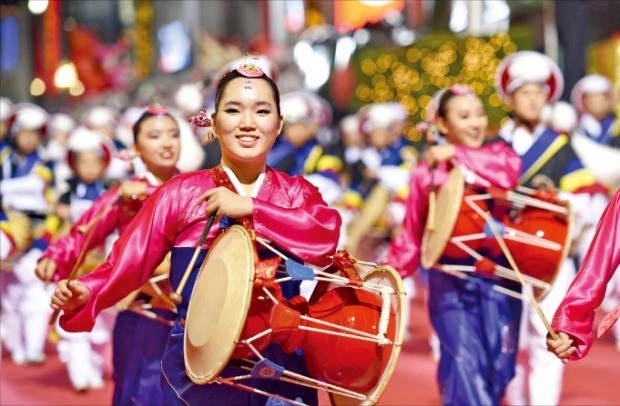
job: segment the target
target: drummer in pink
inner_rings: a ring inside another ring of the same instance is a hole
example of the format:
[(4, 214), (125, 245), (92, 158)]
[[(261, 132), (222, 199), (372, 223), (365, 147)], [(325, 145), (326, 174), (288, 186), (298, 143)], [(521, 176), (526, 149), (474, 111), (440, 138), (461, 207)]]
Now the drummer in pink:
[[(158, 188), (150, 197), (129, 227), (116, 243), (107, 261), (90, 274), (75, 281), (60, 281), (52, 299), (52, 308), (65, 310), (59, 324), (68, 331), (87, 331), (92, 328), (96, 315), (144, 284), (167, 253), (171, 251), (170, 283), (174, 289), (178, 287), (209, 217), (214, 212), (220, 224), (211, 228), (187, 283), (182, 292), (182, 301), (177, 308), (179, 316), (174, 325), (162, 360), (164, 404), (265, 404), (264, 396), (223, 385), (195, 385), (189, 379), (184, 369), (183, 350), (184, 321), (196, 276), (206, 252), (225, 226), (238, 219), (249, 217), (257, 234), (270, 240), (299, 260), (322, 266), (330, 263), (329, 255), (336, 251), (341, 221), (337, 211), (327, 206), (316, 188), (301, 177), (292, 177), (266, 166), (267, 155), (282, 128), (283, 118), (280, 112), (278, 87), (257, 66), (245, 65), (227, 73), (220, 79), (216, 92), (215, 111), (212, 116), (212, 128), (222, 147), (222, 164), (216, 168), (177, 176)], [(312, 405), (318, 403), (316, 389), (304, 389), (279, 381), (255, 378), (242, 383)], [(271, 344), (263, 355), (283, 367), (301, 374), (306, 373), (302, 354), (284, 354), (277, 344)], [(229, 178), (237, 193), (216, 183), (223, 178)], [(238, 370), (232, 361), (222, 372), (222, 376), (228, 376)], [(299, 293), (298, 281), (296, 285), (288, 296)]]
[[(557, 340), (547, 339), (547, 348), (563, 361), (570, 360), (578, 360), (586, 356), (593, 342), (592, 330), (596, 308), (600, 306), (604, 298), (607, 285), (610, 280), (620, 265), (620, 189), (615, 194), (605, 210), (598, 224), (594, 237), (579, 271), (554, 316), (552, 326), (559, 336)], [(604, 326), (599, 326), (599, 330), (608, 329), (613, 324), (620, 314), (620, 308), (618, 307), (609, 314), (609, 322)]]
[[(492, 290), (495, 282), (482, 276), (464, 280), (432, 269), (429, 273), (429, 309), (431, 321), (440, 341), (440, 357), (437, 375), (443, 405), (481, 405), (500, 404), (505, 388), (514, 375), (521, 306), (521, 302)], [(423, 159), (413, 171), (410, 181), (410, 187), (402, 233), (392, 243), (386, 260), (403, 276), (411, 275), (420, 265), (421, 246), (429, 211), (429, 194), (433, 183), (438, 188), (446, 181), (449, 171), (456, 165), (462, 166), (500, 188), (508, 189), (516, 187), (521, 167), (521, 159), (504, 141), (496, 139), (486, 141), (488, 120), (482, 101), (467, 87), (454, 86), (441, 92), (435, 119), (442, 145), (430, 146), (423, 155)], [(474, 265), (444, 256), (440, 262)], [(503, 287), (514, 290), (520, 289), (507, 281)]]

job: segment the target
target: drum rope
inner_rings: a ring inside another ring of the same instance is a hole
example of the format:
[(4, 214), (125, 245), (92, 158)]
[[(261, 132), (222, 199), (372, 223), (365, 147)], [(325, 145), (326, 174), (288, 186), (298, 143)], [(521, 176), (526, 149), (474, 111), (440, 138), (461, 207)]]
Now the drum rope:
[[(557, 204), (546, 202), (542, 200), (531, 197), (521, 195), (513, 192), (509, 190), (505, 190), (506, 192), (506, 201), (517, 203), (521, 206), (529, 206), (543, 209), (564, 215), (568, 215), (568, 210), (563, 206)], [(492, 195), (488, 193), (484, 194), (480, 194), (475, 196), (468, 196), (467, 198), (473, 201), (493, 199)]]
[[(495, 264), (495, 275), (519, 282), (519, 279), (514, 270)], [(455, 239), (450, 240), (457, 246), (470, 255), (479, 262), (485, 258), (482, 255), (463, 243)], [(528, 275), (523, 275), (524, 279), (531, 284), (539, 288), (547, 290), (550, 289), (550, 285), (548, 283), (539, 280)], [(476, 271), (476, 267), (472, 267), (472, 271)]]
[(559, 339), (540, 307), (538, 303), (533, 296), (531, 291), (527, 287), (526, 283), (521, 272), (518, 267), (503, 238), (498, 231), (490, 214), (484, 211), (475, 205), (471, 206), (485, 219), (502, 250), (503, 253), (513, 269), (525, 291), (529, 300), (541, 319), (551, 337), (555, 340)]
[[(441, 272), (457, 277), (461, 279), (477, 282), (477, 279), (447, 265), (437, 264), (440, 265), (433, 268)], [(493, 285), (492, 289), (496, 291), (507, 295), (519, 300), (523, 300), (523, 296), (519, 293), (503, 287), (497, 285)]]
[[(318, 390), (322, 390), (331, 393), (339, 394), (361, 400), (367, 400), (368, 398), (366, 395), (340, 387), (335, 385), (302, 375), (296, 373), (285, 369), (283, 373), (285, 376), (280, 377), (279, 380), (286, 382), (303, 386)], [(252, 375), (242, 375), (231, 377), (218, 379), (218, 381), (234, 381), (250, 379)], [(248, 366), (241, 366), (241, 368), (250, 371), (253, 369)], [(256, 364), (256, 361), (246, 360), (252, 364)]]
[[(300, 319), (307, 321), (348, 332), (353, 334), (342, 333), (337, 331), (325, 330), (307, 326), (299, 325), (298, 328), (321, 333), (357, 339), (365, 341), (380, 342), (382, 338), (376, 335), (341, 326), (305, 315), (300, 315)], [(264, 293), (271, 299), (274, 304), (279, 304), (278, 300), (271, 294), (267, 288), (263, 287)]]
[(387, 329), (388, 329), (391, 306), (391, 295), (388, 289), (381, 289), (382, 305), (378, 332), (377, 334), (379, 337), (379, 345), (386, 345), (392, 342), (386, 337)]

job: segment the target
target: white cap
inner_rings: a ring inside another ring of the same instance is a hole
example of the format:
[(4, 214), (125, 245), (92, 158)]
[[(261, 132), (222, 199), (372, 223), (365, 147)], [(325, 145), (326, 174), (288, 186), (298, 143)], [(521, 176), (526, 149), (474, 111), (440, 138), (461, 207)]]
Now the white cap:
[(94, 129), (99, 129), (103, 128), (114, 131), (116, 127), (118, 119), (118, 111), (112, 107), (102, 106), (96, 106), (86, 111), (82, 116), (82, 123), (89, 128)]
[(100, 151), (105, 144), (107, 139), (103, 135), (84, 126), (79, 126), (72, 131), (67, 142), (67, 146), (68, 150), (79, 153), (86, 151)]
[(557, 64), (548, 57), (540, 53), (532, 51), (521, 51), (510, 55), (502, 61), (496, 72), (495, 85), (497, 93), (506, 101), (511, 94), (519, 88), (526, 84), (534, 83), (546, 86), (548, 93), (548, 101), (551, 102), (557, 101), (561, 95), (564, 84), (563, 76)]
[(573, 131), (577, 124), (577, 113), (574, 107), (566, 102), (560, 101), (553, 104), (547, 104), (544, 108), (541, 114), (542, 121), (546, 123), (548, 126), (556, 131), (563, 133), (569, 133)]
[(0, 98), (0, 121), (4, 121), (9, 119), (13, 113), (13, 105), (11, 101), (7, 98)]
[(286, 122), (308, 122), (316, 120), (317, 118), (313, 111), (310, 99), (306, 93), (302, 92), (290, 92), (292, 93), (287, 93), (281, 96), (280, 102), (281, 108), (281, 114), (283, 115)]
[(392, 102), (385, 103), (373, 103), (364, 108), (361, 113), (360, 124), (360, 128), (363, 134), (367, 135), (376, 128), (387, 128), (392, 124), (404, 121), (407, 117), (406, 109), (400, 103)]
[(571, 92), (571, 102), (576, 109), (580, 112), (584, 112), (583, 97), (585, 94), (608, 93), (611, 98), (613, 95), (613, 87), (611, 81), (605, 76), (596, 74), (592, 74), (584, 77), (576, 83)]
[(319, 124), (321, 126), (330, 126), (333, 116), (333, 112), (331, 106), (324, 98), (312, 93), (300, 91), (283, 94), (280, 101), (281, 110), (286, 122), (311, 122)]
[(49, 134), (64, 133), (69, 133), (75, 128), (76, 124), (75, 120), (67, 114), (59, 113), (52, 115), (49, 124)]
[(48, 113), (43, 108), (31, 103), (20, 103), (15, 106), (14, 112), (15, 118), (11, 130), (13, 134), (21, 130), (40, 130), (46, 125), (50, 117)]
[(73, 169), (75, 155), (87, 151), (93, 151), (100, 155), (104, 160), (106, 167), (109, 163), (111, 158), (111, 152), (114, 148), (109, 139), (98, 132), (90, 129), (84, 126), (79, 126), (72, 131), (67, 142), (67, 162)]
[(202, 84), (199, 82), (195, 83), (186, 83), (181, 85), (174, 94), (174, 101), (177, 107), (181, 110), (184, 115), (190, 115), (195, 113), (204, 107), (204, 97), (202, 93)]
[(340, 128), (345, 132), (359, 132), (359, 128), (360, 122), (358, 115), (352, 114), (344, 117), (340, 122)]

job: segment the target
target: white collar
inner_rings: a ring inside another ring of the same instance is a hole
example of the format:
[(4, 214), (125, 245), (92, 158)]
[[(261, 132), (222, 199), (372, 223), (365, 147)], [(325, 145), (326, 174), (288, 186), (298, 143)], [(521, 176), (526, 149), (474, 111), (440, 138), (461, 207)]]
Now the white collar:
[(149, 184), (153, 186), (157, 186), (161, 185), (162, 182), (159, 181), (155, 176), (155, 175), (148, 171), (147, 171), (144, 176)]
[[(239, 195), (243, 196), (247, 196), (245, 190), (236, 176), (232, 170), (222, 164), (222, 168), (225, 170)], [(263, 183), (266, 171), (264, 167), (258, 177), (254, 184), (252, 192), (250, 197), (255, 198), (257, 195)]]

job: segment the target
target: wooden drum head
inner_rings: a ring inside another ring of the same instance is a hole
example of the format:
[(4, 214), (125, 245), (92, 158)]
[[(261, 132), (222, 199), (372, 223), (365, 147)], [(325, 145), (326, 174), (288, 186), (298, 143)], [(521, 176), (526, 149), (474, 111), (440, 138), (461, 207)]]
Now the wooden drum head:
[(454, 167), (450, 172), (446, 181), (438, 191), (436, 200), (435, 217), (435, 231), (425, 230), (422, 243), (421, 254), (421, 263), (427, 269), (432, 267), (437, 262), (444, 252), (449, 241), (453, 233), (459, 214), (464, 194), (465, 183), (463, 173), (459, 167)]
[(186, 371), (191, 380), (198, 384), (207, 384), (217, 377), (228, 362), (244, 327), (251, 301), (253, 282), (255, 270), (253, 241), (243, 226), (234, 225), (219, 236), (211, 247), (197, 277), (188, 308), (184, 338), (184, 358)]

